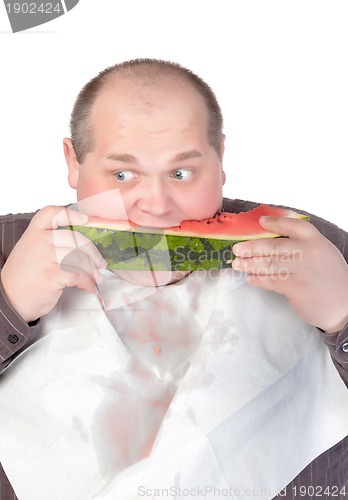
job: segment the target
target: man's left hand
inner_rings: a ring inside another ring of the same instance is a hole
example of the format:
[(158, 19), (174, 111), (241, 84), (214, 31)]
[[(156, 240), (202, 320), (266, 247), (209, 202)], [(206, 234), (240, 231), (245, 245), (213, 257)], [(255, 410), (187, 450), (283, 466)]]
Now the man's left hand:
[(233, 268), (247, 273), (247, 281), (251, 285), (284, 294), (288, 299), (291, 306), (305, 321), (316, 326), (330, 334), (343, 328), (348, 321), (348, 266), (344, 258), (337, 248), (328, 240), (311, 224), (303, 220), (288, 218), (260, 217), (260, 224), (268, 231), (288, 237), (286, 238), (267, 238), (252, 240), (234, 245), (233, 251), (237, 258), (233, 262)]

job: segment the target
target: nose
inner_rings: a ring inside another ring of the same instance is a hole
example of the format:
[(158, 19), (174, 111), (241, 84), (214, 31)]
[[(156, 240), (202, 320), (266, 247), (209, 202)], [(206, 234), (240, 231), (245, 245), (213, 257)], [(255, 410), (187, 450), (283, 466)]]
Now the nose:
[(162, 216), (168, 212), (170, 203), (170, 200), (163, 182), (157, 179), (151, 179), (147, 182), (139, 186), (139, 191), (138, 208), (143, 212), (149, 213), (154, 216)]

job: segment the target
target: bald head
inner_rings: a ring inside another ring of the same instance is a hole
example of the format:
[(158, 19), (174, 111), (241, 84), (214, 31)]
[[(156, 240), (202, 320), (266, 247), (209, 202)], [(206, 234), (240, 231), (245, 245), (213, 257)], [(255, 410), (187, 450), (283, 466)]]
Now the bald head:
[[(139, 59), (129, 61), (107, 68), (85, 85), (81, 91), (75, 103), (71, 117), (71, 137), (77, 159), (80, 164), (84, 161), (86, 154), (93, 151), (94, 145), (93, 134), (94, 136), (92, 113), (94, 104), (102, 92), (108, 93), (111, 87), (117, 93), (118, 80), (124, 87), (124, 83), (128, 84), (131, 92), (131, 101), (129, 105), (142, 114), (150, 112), (153, 105), (152, 97), (155, 91), (156, 96), (164, 89), (174, 85), (179, 90), (184, 87), (189, 88), (193, 96), (201, 100), (201, 105), (206, 108), (207, 116), (207, 130), (208, 142), (215, 150), (219, 158), (221, 158), (222, 132), (223, 119), (220, 107), (212, 90), (202, 79), (190, 71), (177, 64), (166, 61), (151, 59)], [(157, 106), (160, 99), (156, 99)]]

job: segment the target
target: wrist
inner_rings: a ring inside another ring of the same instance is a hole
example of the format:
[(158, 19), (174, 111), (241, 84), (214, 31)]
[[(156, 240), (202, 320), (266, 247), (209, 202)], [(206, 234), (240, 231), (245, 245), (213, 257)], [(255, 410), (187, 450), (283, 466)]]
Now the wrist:
[(332, 334), (336, 333), (340, 331), (347, 325), (348, 321), (348, 314), (345, 314), (342, 318), (341, 320), (328, 323), (326, 325), (322, 324), (323, 325), (317, 325), (317, 327), (327, 334)]
[(31, 315), (26, 313), (25, 309), (20, 305), (20, 300), (17, 299), (12, 292), (11, 283), (10, 284), (7, 282), (7, 278), (4, 268), (1, 272), (1, 282), (2, 294), (8, 306), (18, 318), (29, 326), (35, 326), (38, 320), (38, 316)]

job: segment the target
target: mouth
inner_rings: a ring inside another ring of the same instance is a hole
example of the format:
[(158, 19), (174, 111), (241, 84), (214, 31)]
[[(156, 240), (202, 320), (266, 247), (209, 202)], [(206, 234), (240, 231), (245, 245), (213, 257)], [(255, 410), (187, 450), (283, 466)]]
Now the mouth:
[(135, 218), (125, 219), (119, 219), (115, 220), (109, 219), (105, 219), (94, 216), (89, 217), (88, 225), (92, 227), (95, 226), (99, 227), (102, 226), (106, 228), (110, 227), (115, 229), (117, 227), (124, 229), (134, 226), (138, 226), (144, 229), (148, 229), (161, 230), (177, 226), (181, 224), (176, 221), (150, 222), (149, 220), (143, 221)]
[(148, 221), (149, 220), (143, 222), (135, 221), (133, 220), (132, 222), (139, 226), (146, 229), (156, 229), (158, 230), (165, 229), (173, 227), (180, 225), (182, 221), (178, 222), (177, 221), (173, 222), (171, 221), (166, 223), (166, 221), (162, 222), (158, 222), (158, 221), (152, 223)]

